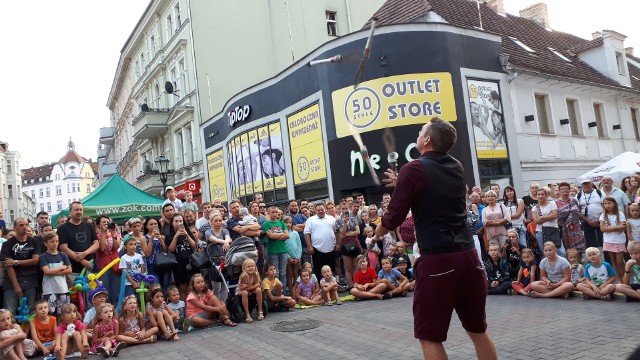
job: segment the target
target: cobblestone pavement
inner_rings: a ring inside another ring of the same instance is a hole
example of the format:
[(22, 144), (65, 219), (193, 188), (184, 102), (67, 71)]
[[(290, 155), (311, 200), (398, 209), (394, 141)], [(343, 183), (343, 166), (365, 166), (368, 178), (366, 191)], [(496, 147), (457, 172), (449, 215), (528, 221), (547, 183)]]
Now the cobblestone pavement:
[[(269, 314), (264, 321), (238, 325), (234, 328), (219, 326), (180, 335), (183, 339), (175, 344), (159, 340), (156, 344), (125, 348), (119, 358), (130, 359), (372, 359), (377, 358), (422, 359), (418, 341), (413, 338), (412, 297), (379, 301), (350, 301), (341, 306), (323, 307)], [(534, 299), (517, 296), (489, 296), (487, 308), (489, 331), (495, 342), (500, 359), (625, 359), (640, 342), (640, 303), (627, 303), (621, 300), (610, 302), (592, 300), (588, 301), (575, 297), (568, 300), (552, 299)], [(450, 359), (475, 359), (474, 349), (455, 315), (445, 346)], [(312, 330), (293, 332), (277, 332), (270, 330), (271, 326), (280, 322), (301, 319), (321, 320), (322, 325)]]

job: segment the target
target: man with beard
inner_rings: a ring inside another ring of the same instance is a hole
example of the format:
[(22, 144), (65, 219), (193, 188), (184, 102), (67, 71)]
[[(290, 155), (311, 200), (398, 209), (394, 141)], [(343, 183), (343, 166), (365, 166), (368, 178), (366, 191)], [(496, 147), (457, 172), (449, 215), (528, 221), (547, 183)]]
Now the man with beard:
[(92, 226), (83, 221), (83, 206), (81, 202), (76, 201), (71, 203), (70, 208), (70, 217), (67, 222), (59, 226), (57, 232), (59, 236), (59, 247), (60, 251), (66, 253), (72, 265), (72, 269), (71, 280), (75, 280), (75, 278), (85, 267), (90, 271), (93, 267), (89, 261), (93, 258), (95, 253), (99, 248), (99, 244), (96, 231), (93, 230)]
[(161, 227), (161, 235), (165, 236), (165, 237), (169, 236), (172, 231), (171, 220), (175, 212), (175, 207), (171, 203), (167, 203), (163, 205), (161, 213), (161, 221), (160, 219)]
[(231, 237), (232, 241), (242, 236), (245, 236), (253, 238), (254, 237), (260, 236), (261, 230), (261, 226), (257, 223), (243, 226), (239, 225), (239, 221), (243, 221), (239, 214), (240, 209), (241, 205), (239, 200), (232, 200), (229, 205), (230, 216), (227, 222), (227, 228)]

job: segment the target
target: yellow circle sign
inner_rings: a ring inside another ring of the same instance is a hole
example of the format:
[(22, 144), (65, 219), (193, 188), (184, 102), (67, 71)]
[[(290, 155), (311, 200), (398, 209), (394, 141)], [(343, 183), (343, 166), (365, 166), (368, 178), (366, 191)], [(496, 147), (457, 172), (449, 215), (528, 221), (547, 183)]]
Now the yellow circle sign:
[(301, 181), (305, 181), (308, 179), (310, 171), (310, 165), (308, 159), (304, 156), (300, 156), (300, 157), (297, 162), (297, 168), (296, 170), (299, 177)]
[(346, 120), (356, 129), (364, 129), (374, 124), (378, 119), (381, 109), (381, 101), (377, 93), (372, 89), (368, 87), (360, 87), (355, 89), (348, 95), (344, 110)]

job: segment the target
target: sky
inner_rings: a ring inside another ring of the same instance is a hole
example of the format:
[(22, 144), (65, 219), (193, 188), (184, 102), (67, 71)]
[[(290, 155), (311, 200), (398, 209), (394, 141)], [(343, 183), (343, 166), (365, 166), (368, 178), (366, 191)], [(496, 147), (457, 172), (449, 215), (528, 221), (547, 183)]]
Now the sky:
[[(150, 0), (34, 0), (30, 1), (9, 1), (3, 4), (3, 13), (11, 15), (3, 17), (4, 30), (0, 37), (4, 49), (2, 59), (3, 83), (0, 87), (0, 103), (3, 108), (0, 118), (0, 140), (9, 143), (9, 150), (21, 153), (21, 169), (56, 161), (64, 155), (70, 136), (74, 142), (78, 154), (96, 160), (99, 128), (109, 126), (109, 112), (106, 105), (122, 47)], [(590, 39), (593, 32), (605, 29), (614, 30), (628, 36), (625, 45), (636, 48), (636, 56), (640, 56), (640, 27), (637, 23), (637, 16), (640, 12), (640, 0), (547, 0), (551, 28)], [(507, 13), (517, 14), (519, 10), (539, 1), (533, 0), (503, 0)]]

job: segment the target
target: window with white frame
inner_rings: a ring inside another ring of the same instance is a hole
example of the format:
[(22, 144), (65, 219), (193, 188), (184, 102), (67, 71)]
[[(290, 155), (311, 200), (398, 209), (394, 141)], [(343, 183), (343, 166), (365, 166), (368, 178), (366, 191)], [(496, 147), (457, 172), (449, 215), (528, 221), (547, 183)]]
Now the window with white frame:
[(536, 116), (538, 121), (539, 129), (541, 134), (552, 134), (552, 127), (550, 123), (551, 116), (549, 111), (550, 107), (549, 100), (549, 96), (545, 94), (535, 94), (535, 98)]
[(172, 38), (173, 32), (174, 27), (173, 22), (172, 14), (168, 14), (165, 21), (166, 25), (164, 26), (166, 26), (167, 42)]
[(159, 85), (156, 81), (154, 84), (153, 93), (153, 99), (152, 106), (155, 108), (160, 108), (160, 103), (159, 105), (160, 97), (160, 90)]
[(62, 209), (62, 200), (57, 200), (57, 211), (61, 211)]
[(182, 96), (185, 96), (187, 92), (187, 87), (188, 89), (186, 78), (186, 72), (185, 63), (184, 59), (181, 59), (178, 63), (178, 72), (179, 76), (178, 80), (179, 84), (178, 83), (179, 89), (183, 90), (182, 91)]
[(69, 182), (67, 185), (67, 192), (70, 193), (71, 193), (71, 185)]
[(145, 70), (145, 57), (143, 51), (140, 55), (140, 62), (141, 70), (141, 74), (143, 74)]
[[(181, 89), (178, 88), (177, 83), (177, 74), (176, 69), (175, 67), (170, 70), (170, 80), (172, 83), (174, 87), (174, 91), (175, 91), (179, 94)], [(171, 94), (169, 94), (170, 104), (172, 107), (177, 101), (176, 99), (177, 97)]]
[(40, 211), (44, 211), (45, 210), (45, 206), (44, 203), (40, 203)]
[(44, 190), (45, 189), (41, 188), (39, 190), (39, 198), (43, 198), (44, 196)]
[(55, 176), (55, 180), (60, 180), (60, 174), (56, 174)]
[(51, 212), (52, 211), (51, 202), (47, 202), (47, 212)]
[(180, 5), (181, 4), (177, 3), (176, 4), (174, 8), (175, 24), (175, 32), (176, 32), (180, 29), (181, 25)]
[(151, 57), (154, 57), (156, 53), (155, 35), (151, 35), (149, 41), (149, 45)]
[(326, 11), (325, 13), (326, 17), (326, 21), (327, 33), (330, 36), (337, 36), (337, 25), (336, 16), (338, 14), (334, 11)]
[(182, 137), (182, 131), (177, 131), (179, 132), (174, 133), (174, 148), (176, 167), (179, 168), (183, 167), (185, 165), (184, 156), (184, 145)]
[(91, 192), (91, 184), (86, 184), (86, 192), (89, 193)]
[(7, 160), (6, 167), (6, 172), (7, 174), (11, 174), (12, 172), (12, 162), (11, 160)]
[(8, 198), (13, 198), (13, 185), (8, 185), (7, 188)]
[(15, 215), (14, 210), (9, 210), (9, 212), (10, 222), (14, 222), (15, 220)]
[(62, 195), (62, 190), (61, 185), (57, 185), (56, 188), (56, 194), (57, 196)]
[(30, 192), (30, 197), (33, 199), (35, 199), (35, 190), (32, 189)]
[(616, 61), (619, 75), (626, 75), (625, 66), (624, 55), (620, 52), (616, 52)]
[(595, 103), (594, 101), (593, 105), (595, 121), (597, 125), (597, 132), (599, 138), (607, 138), (606, 120), (604, 111), (604, 107), (602, 103)]
[(186, 164), (190, 164), (195, 161), (194, 160), (194, 149), (192, 135), (192, 131), (191, 126), (188, 126), (185, 130), (184, 132), (185, 136), (185, 145), (186, 145), (184, 149), (185, 153), (185, 158)]
[(140, 72), (139, 61), (137, 60), (136, 59), (134, 67), (134, 71), (136, 76), (136, 80), (139, 79), (139, 78), (141, 74)]
[(51, 196), (50, 187), (46, 187), (46, 197), (50, 197)]
[(639, 110), (635, 108), (631, 108), (631, 117), (633, 128), (634, 128), (635, 138), (638, 141), (640, 141), (640, 129), (638, 128), (638, 124)]

